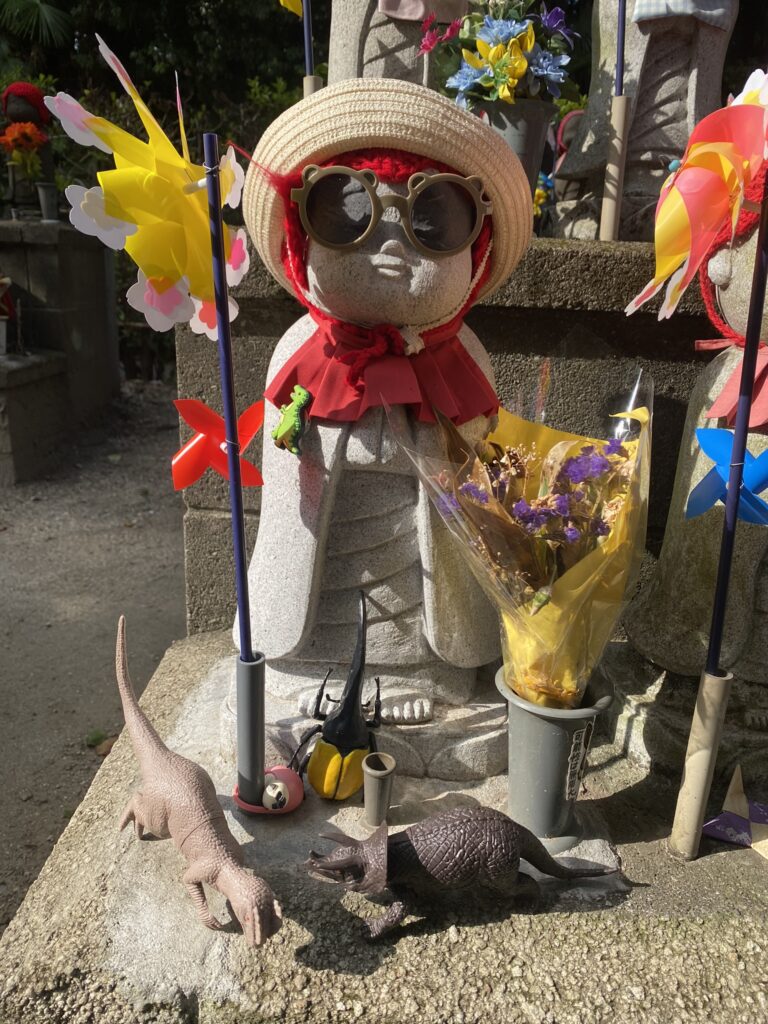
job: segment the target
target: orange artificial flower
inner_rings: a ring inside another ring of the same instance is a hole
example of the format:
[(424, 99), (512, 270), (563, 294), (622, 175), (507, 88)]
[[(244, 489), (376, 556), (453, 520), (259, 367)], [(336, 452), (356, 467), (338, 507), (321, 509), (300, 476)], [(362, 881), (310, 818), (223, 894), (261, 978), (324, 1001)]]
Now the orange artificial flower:
[(48, 141), (48, 136), (44, 133), (32, 122), (14, 122), (7, 127), (4, 134), (0, 136), (0, 144), (9, 153), (19, 150), (26, 152), (34, 152)]

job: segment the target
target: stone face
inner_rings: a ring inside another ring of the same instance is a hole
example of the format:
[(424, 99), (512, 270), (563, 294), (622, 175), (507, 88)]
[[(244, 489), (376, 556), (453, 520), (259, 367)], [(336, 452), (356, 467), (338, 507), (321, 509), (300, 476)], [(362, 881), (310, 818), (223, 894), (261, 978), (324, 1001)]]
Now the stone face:
[[(730, 18), (728, 29), (714, 27), (691, 14), (675, 16), (664, 15), (636, 23), (632, 20), (637, 0), (628, 0), (624, 58), (624, 90), (631, 100), (620, 237), (633, 240), (647, 240), (653, 237), (653, 212), (671, 159), (681, 158), (694, 125), (722, 104), (721, 83), (725, 55), (738, 11), (738, 0), (724, 4)], [(615, 76), (618, 8), (614, 0), (598, 0), (593, 9), (592, 30), (592, 70), (588, 103), (568, 151), (558, 171), (558, 177), (582, 185), (579, 200), (558, 204), (556, 232), (562, 237), (597, 237), (590, 233), (589, 221), (597, 227), (610, 137), (610, 115)]]

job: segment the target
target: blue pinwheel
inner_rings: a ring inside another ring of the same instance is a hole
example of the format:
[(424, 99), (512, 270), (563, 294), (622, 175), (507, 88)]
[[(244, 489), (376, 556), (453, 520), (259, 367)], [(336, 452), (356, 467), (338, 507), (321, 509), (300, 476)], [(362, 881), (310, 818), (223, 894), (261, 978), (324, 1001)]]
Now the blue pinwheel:
[[(696, 517), (714, 506), (717, 501), (725, 503), (731, 466), (734, 431), (718, 428), (699, 428), (696, 432), (698, 442), (703, 452), (716, 464), (689, 494), (686, 510), (686, 518)], [(756, 495), (768, 486), (768, 449), (756, 457), (746, 450), (738, 509), (738, 517), (747, 522), (768, 525), (768, 504)]]

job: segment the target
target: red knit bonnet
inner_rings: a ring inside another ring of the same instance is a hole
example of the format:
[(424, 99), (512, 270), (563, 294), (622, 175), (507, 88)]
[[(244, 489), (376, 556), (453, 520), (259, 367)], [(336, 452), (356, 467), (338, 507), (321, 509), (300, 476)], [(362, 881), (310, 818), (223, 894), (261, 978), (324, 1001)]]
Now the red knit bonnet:
[(42, 123), (47, 124), (51, 119), (51, 113), (45, 105), (43, 92), (36, 86), (31, 83), (23, 82), (14, 82), (7, 86), (0, 97), (3, 113), (7, 112), (8, 97), (14, 96), (24, 100), (36, 109)]
[[(743, 345), (744, 337), (736, 331), (723, 319), (717, 304), (716, 286), (708, 276), (708, 263), (721, 249), (731, 246), (731, 226), (729, 221), (721, 229), (700, 265), (699, 278), (702, 297), (711, 323), (722, 333), (722, 337), (732, 339), (734, 343)], [(759, 213), (749, 212), (742, 208), (733, 237), (734, 240), (746, 238), (756, 230), (759, 222)], [(761, 169), (745, 190), (745, 199), (758, 203), (762, 201), (768, 164), (764, 163)]]
[[(282, 248), (282, 262), (287, 276), (299, 301), (304, 305), (308, 304), (304, 292), (308, 288), (307, 271), (308, 238), (301, 223), (297, 205), (290, 200), (291, 189), (301, 187), (302, 179), (300, 170), (287, 175), (278, 175), (264, 169), (272, 185), (282, 198), (285, 215), (283, 223), (284, 241)], [(403, 184), (415, 173), (428, 169), (443, 173), (459, 173), (449, 166), (433, 159), (394, 149), (374, 148), (338, 154), (319, 166), (342, 165), (356, 170), (371, 169), (381, 183)], [(481, 231), (472, 246), (472, 276), (474, 276), (488, 248), (492, 235), (491, 217), (486, 217)], [(490, 272), (490, 260), (475, 286), (465, 307), (471, 306)]]

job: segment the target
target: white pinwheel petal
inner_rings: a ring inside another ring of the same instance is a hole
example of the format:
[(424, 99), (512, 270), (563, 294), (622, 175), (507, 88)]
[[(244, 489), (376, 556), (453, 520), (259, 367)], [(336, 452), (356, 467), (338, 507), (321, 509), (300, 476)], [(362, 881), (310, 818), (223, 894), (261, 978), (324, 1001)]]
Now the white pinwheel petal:
[(187, 322), (194, 315), (195, 307), (185, 280), (181, 280), (162, 293), (155, 290), (142, 271), (139, 271), (137, 281), (127, 290), (126, 297), (131, 307), (142, 314), (151, 328), (156, 331), (161, 332), (171, 330), (176, 324)]
[(106, 245), (114, 250), (119, 250), (125, 247), (127, 237), (136, 233), (138, 229), (137, 225), (129, 222), (122, 221), (107, 214), (105, 210), (104, 193), (98, 185), (86, 190), (83, 186), (71, 185), (65, 189), (65, 195), (71, 206), (69, 217), (71, 224), (78, 230), (85, 234), (97, 237)]
[(234, 181), (227, 195), (224, 200), (225, 205), (229, 205), (233, 209), (237, 208), (240, 203), (245, 176), (245, 172), (236, 160), (234, 150), (230, 145), (220, 162), (220, 171), (227, 167), (234, 173)]
[(45, 96), (44, 101), (46, 106), (60, 122), (66, 134), (76, 142), (85, 146), (93, 146), (107, 153), (112, 153), (112, 149), (94, 133), (88, 125), (88, 121), (94, 119), (94, 115), (89, 112), (76, 100), (68, 94), (60, 92), (55, 96)]
[[(212, 341), (218, 340), (218, 335), (215, 304), (213, 300), (203, 301), (192, 295), (192, 301), (194, 305), (194, 314), (189, 321), (190, 330), (197, 334), (204, 334)], [(239, 312), (239, 308), (235, 300), (229, 297), (229, 316), (230, 322), (234, 321)]]

